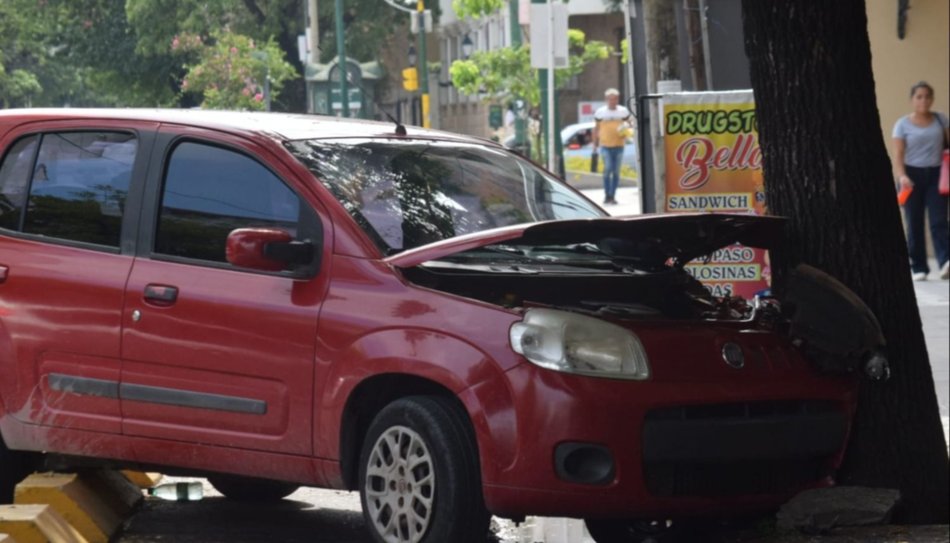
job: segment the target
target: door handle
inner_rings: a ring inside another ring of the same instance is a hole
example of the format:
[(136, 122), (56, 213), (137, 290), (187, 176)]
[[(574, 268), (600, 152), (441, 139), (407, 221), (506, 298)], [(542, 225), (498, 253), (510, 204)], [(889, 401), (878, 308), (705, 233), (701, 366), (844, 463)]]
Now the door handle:
[(178, 291), (177, 287), (165, 285), (150, 284), (145, 287), (144, 294), (144, 299), (156, 305), (166, 306), (174, 304), (177, 299)]

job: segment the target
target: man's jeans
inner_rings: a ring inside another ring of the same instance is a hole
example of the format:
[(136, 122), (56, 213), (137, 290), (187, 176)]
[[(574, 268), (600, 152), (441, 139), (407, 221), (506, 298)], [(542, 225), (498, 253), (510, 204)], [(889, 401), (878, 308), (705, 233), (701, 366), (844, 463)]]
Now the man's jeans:
[(939, 177), (940, 167), (920, 168), (905, 166), (906, 172), (915, 185), (904, 206), (904, 212), (907, 225), (907, 240), (912, 269), (914, 273), (930, 271), (927, 263), (924, 226), (924, 213), (927, 212), (930, 225), (931, 237), (939, 267), (948, 261), (948, 198), (939, 194)]
[(605, 196), (605, 200), (610, 201), (615, 199), (615, 195), (619, 182), (619, 173), (624, 150), (624, 147), (600, 147), (600, 151), (604, 165), (603, 181)]

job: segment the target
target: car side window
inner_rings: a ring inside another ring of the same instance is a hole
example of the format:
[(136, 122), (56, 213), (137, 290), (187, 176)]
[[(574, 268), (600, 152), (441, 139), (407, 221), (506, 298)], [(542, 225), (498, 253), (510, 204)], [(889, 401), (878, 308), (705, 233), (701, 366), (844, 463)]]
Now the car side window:
[(227, 237), (235, 228), (267, 227), (284, 229), (297, 239), (300, 228), (301, 201), (295, 193), (267, 168), (248, 156), (223, 148), (192, 142), (184, 142), (175, 147), (167, 164), (154, 252), (166, 255), (222, 263), (226, 262), (225, 249)]
[(11, 146), (0, 167), (0, 228), (12, 230), (19, 230), (23, 208), (26, 202), (29, 186), (31, 166), (35, 156), (39, 136), (33, 135), (19, 140)]
[[(21, 140), (11, 151), (0, 175), (2, 185), (0, 202), (2, 226), (28, 233), (71, 241), (118, 247), (120, 242), (122, 219), (138, 142), (133, 134), (112, 132), (70, 132), (66, 133), (50, 133)], [(34, 160), (33, 149), (39, 139), (39, 148)]]

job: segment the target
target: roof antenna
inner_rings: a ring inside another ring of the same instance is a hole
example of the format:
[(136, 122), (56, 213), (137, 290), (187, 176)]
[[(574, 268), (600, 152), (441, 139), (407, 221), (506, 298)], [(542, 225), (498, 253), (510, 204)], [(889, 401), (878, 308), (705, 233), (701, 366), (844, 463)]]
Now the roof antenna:
[(389, 112), (382, 108), (380, 104), (376, 103), (375, 96), (373, 100), (377, 108), (385, 114), (389, 119), (392, 122), (396, 125), (395, 132), (396, 136), (407, 136), (407, 131), (405, 126), (398, 122)]
[(360, 89), (364, 96), (372, 96), (372, 101), (378, 110), (385, 114), (388, 119), (396, 125), (395, 132), (396, 136), (407, 136), (407, 129), (387, 111), (382, 106), (377, 100), (375, 94), (371, 94), (367, 93), (363, 86), (352, 79), (348, 69), (344, 67), (342, 75), (347, 78), (347, 82), (356, 86)]

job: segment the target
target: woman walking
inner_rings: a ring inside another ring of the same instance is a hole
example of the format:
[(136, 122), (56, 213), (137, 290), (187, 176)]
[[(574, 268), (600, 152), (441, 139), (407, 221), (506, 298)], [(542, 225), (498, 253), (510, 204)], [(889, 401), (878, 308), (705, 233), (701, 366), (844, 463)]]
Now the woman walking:
[(904, 211), (907, 229), (907, 241), (914, 281), (925, 281), (930, 270), (927, 261), (924, 228), (924, 217), (925, 209), (929, 217), (931, 236), (942, 280), (950, 278), (950, 264), (948, 260), (948, 197), (940, 194), (938, 188), (943, 149), (950, 138), (950, 121), (944, 114), (931, 111), (934, 95), (933, 88), (927, 83), (922, 81), (914, 85), (911, 90), (912, 113), (902, 117), (895, 124), (893, 132), (895, 174), (902, 188), (912, 188), (911, 193), (904, 205)]

